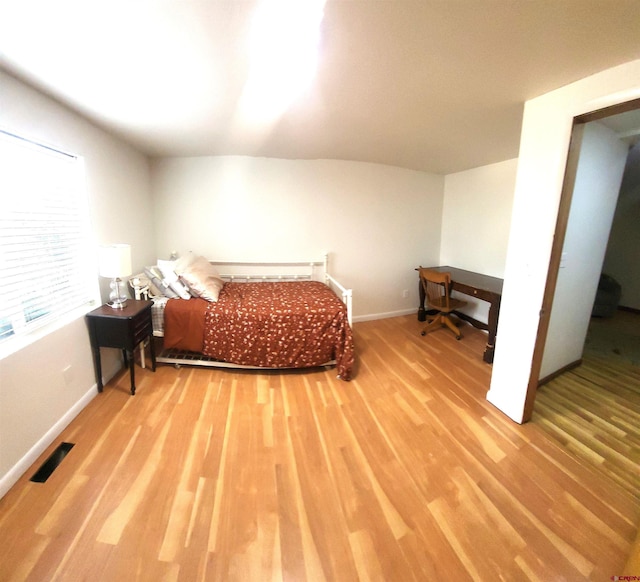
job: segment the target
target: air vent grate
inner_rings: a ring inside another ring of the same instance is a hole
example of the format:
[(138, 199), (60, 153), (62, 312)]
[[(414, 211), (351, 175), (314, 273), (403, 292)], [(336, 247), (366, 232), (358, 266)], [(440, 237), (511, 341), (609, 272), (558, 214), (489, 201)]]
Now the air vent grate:
[(59, 445), (49, 457), (41, 466), (35, 474), (31, 477), (30, 481), (40, 483), (44, 483), (58, 466), (74, 445), (73, 443), (66, 443), (64, 442)]

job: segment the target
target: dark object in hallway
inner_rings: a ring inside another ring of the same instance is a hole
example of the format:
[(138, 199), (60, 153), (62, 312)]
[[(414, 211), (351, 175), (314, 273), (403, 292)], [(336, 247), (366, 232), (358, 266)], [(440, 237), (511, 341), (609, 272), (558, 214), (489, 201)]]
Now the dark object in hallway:
[(616, 313), (621, 296), (621, 285), (612, 277), (606, 274), (602, 273), (600, 279), (592, 312), (592, 316), (599, 317), (611, 317)]

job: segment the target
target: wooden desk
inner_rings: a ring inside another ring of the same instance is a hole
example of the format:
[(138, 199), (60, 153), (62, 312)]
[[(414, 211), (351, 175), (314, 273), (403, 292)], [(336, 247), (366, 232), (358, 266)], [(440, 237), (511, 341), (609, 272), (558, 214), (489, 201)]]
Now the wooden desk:
[[(488, 331), (488, 338), (483, 357), (484, 362), (493, 363), (499, 313), (503, 283), (503, 279), (498, 278), (449, 266), (429, 267), (440, 272), (447, 271), (451, 273), (452, 283), (452, 290), (486, 301), (490, 304), (488, 323), (486, 324), (458, 311), (453, 312), (460, 318), (471, 323), (474, 327)], [(424, 306), (425, 294), (419, 280), (419, 292), (420, 302), (418, 312), (418, 321), (426, 321), (426, 311)]]

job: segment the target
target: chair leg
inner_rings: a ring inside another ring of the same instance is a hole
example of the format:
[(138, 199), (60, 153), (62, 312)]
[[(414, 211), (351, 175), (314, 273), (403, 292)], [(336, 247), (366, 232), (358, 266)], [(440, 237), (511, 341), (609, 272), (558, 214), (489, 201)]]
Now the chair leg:
[(442, 314), (437, 314), (439, 315), (434, 316), (424, 328), (421, 334), (423, 336), (432, 331), (445, 325)]
[(432, 318), (424, 328), (421, 334), (423, 336), (435, 329), (446, 326), (448, 328), (453, 332), (458, 340), (462, 337), (461, 333), (459, 329), (453, 322), (448, 315), (444, 314), (438, 314)]
[(461, 339), (462, 336), (459, 329), (447, 315), (443, 319), (445, 324), (455, 335), (457, 340)]

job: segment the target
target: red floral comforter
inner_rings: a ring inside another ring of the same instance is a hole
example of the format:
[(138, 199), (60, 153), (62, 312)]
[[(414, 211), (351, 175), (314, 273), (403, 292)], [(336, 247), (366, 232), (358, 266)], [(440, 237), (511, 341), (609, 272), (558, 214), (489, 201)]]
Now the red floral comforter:
[[(353, 336), (348, 321), (346, 307), (333, 291), (321, 282), (291, 282), (225, 283), (217, 302), (211, 303), (200, 300), (169, 300), (165, 312), (165, 346), (198, 351), (209, 357), (235, 364), (275, 368), (301, 368), (321, 365), (331, 360), (336, 360), (338, 376), (346, 381), (351, 379), (354, 356)], [(188, 333), (181, 329), (180, 319), (194, 329), (196, 333)], [(177, 315), (180, 310), (187, 311), (187, 315)]]

